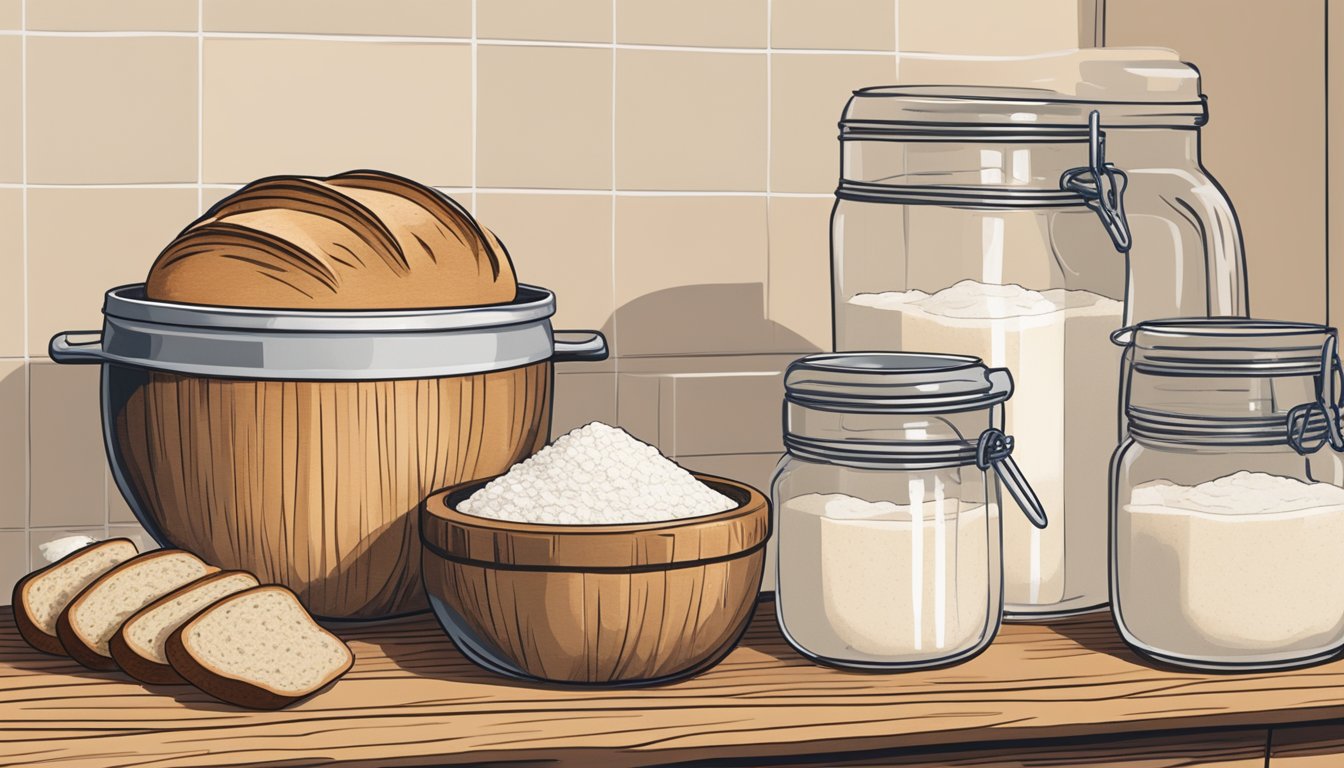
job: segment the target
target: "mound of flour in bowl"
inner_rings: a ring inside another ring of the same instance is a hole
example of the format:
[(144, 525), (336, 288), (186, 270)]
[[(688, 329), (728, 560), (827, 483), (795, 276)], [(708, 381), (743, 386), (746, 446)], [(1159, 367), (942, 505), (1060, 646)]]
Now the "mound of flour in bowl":
[(461, 503), (458, 508), (462, 513), (493, 519), (528, 523), (593, 525), (667, 521), (718, 513), (737, 507), (737, 503), (700, 482), (693, 475), (659, 453), (657, 449), (638, 440), (623, 430), (596, 421), (563, 435), (535, 455), (518, 464)]

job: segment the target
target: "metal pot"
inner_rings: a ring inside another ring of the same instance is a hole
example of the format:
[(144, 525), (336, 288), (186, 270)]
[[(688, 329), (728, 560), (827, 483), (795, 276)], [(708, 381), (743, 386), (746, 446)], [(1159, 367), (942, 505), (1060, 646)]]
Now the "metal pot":
[(331, 618), (379, 618), (423, 609), (416, 508), (433, 489), (499, 474), (542, 447), (549, 437), (553, 362), (602, 360), (608, 355), (605, 339), (596, 331), (566, 332), (581, 338), (559, 340), (549, 324), (556, 302), (548, 290), (520, 284), (516, 301), (506, 305), (424, 310), (354, 311), (287, 311), (177, 304), (145, 299), (143, 283), (107, 291), (102, 331), (60, 333), (50, 343), (50, 357), (58, 363), (102, 365), (102, 418), (106, 448), (116, 482), (142, 525), (161, 545), (185, 548), (224, 568), (241, 568), (293, 589), (315, 615)]

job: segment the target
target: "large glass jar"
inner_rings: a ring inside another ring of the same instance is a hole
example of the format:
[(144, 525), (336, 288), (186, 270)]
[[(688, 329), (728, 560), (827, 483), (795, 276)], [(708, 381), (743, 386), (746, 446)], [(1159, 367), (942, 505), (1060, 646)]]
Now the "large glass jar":
[(1112, 331), (1139, 320), (1157, 317), (1245, 314), (1246, 304), (1243, 259), (1235, 215), (1216, 183), (1199, 165), (1199, 130), (1207, 114), (1192, 67), (1169, 61), (1168, 89), (1160, 88), (1161, 70), (1146, 80), (1153, 91), (1093, 101), (1038, 90), (934, 87), (874, 87), (854, 92), (841, 121), (842, 174), (832, 218), (834, 349), (934, 351), (972, 355), (1013, 371), (1018, 393), (1007, 407), (1006, 428), (1023, 443), (1018, 458), (1053, 522), (1041, 531), (1014, 514), (1004, 520), (1005, 591), (1008, 617), (1035, 618), (1098, 609), (1108, 602), (1105, 570), (1108, 442), (1097, 437), (1114, 433), (1119, 360), (1107, 338)]
[(1244, 670), (1300, 665), (1328, 658), (1344, 646), (1344, 468), (1341, 458), (1339, 367), (1334, 329), (1310, 324), (1208, 318), (1141, 323), (1132, 333), (1125, 355), (1126, 436), (1115, 454), (1112, 511), (1112, 610), (1123, 637), (1140, 652), (1169, 662), (1198, 668)]
[(809, 658), (832, 665), (872, 669), (899, 669), (937, 665), (968, 658), (984, 648), (996, 634), (1002, 615), (998, 476), (1042, 526), (1046, 522), (1011, 456), (1013, 440), (1002, 432), (1002, 404), (1012, 394), (1012, 375), (965, 356), (876, 353), (814, 355), (797, 360), (786, 373), (785, 454), (772, 483), (778, 552), (776, 592), (777, 617), (787, 641)]

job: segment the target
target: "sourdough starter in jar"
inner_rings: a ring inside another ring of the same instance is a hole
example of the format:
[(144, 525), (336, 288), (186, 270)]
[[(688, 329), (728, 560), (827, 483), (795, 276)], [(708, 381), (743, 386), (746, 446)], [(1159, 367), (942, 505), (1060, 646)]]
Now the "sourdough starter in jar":
[(1190, 487), (1159, 479), (1133, 488), (1123, 509), (1121, 539), (1128, 542), (1118, 566), (1120, 594), (1139, 596), (1124, 601), (1124, 625), (1149, 646), (1179, 650), (1183, 655), (1221, 657), (1232, 651), (1258, 651), (1269, 647), (1278, 652), (1317, 649), (1339, 636), (1344, 618), (1344, 489), (1327, 483), (1313, 483), (1266, 473), (1241, 471)]
[[(813, 619), (793, 613), (794, 626), (830, 626), (829, 635), (812, 641), (809, 651), (830, 658), (851, 658), (855, 652), (876, 657), (903, 657), (913, 652), (954, 652), (977, 646), (986, 630), (991, 597), (998, 591), (991, 586), (987, 552), (990, 526), (997, 526), (997, 511), (982, 502), (969, 504), (934, 493), (927, 499), (911, 505), (868, 501), (843, 494), (809, 494), (786, 500), (779, 511), (790, 523), (790, 535), (781, 538), (780, 559), (794, 569), (782, 575), (793, 605), (821, 609)], [(913, 489), (910, 497), (924, 500), (924, 489)]]
[(1107, 603), (1107, 511), (1108, 469), (1116, 420), (1115, 407), (1120, 361), (1109, 335), (1122, 325), (1123, 302), (1087, 291), (1054, 289), (1044, 291), (965, 280), (932, 294), (917, 290), (856, 294), (848, 303), (868, 310), (851, 323), (871, 325), (865, 336), (881, 335), (903, 350), (952, 352), (980, 357), (989, 365), (1011, 369), (1017, 393), (1007, 407), (1005, 431), (1016, 436), (1018, 448), (1015, 456), (1050, 517), (1050, 526), (1040, 530), (1020, 515), (1008, 515), (1004, 523), (1004, 594), (1007, 610), (1021, 615), (1097, 607)]

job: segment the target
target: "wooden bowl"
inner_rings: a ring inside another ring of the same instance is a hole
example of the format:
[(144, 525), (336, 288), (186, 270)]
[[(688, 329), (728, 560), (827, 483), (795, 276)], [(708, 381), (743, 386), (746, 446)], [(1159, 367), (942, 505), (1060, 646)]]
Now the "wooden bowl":
[(516, 523), (459, 513), (456, 506), (490, 481), (469, 482), (430, 495), (420, 509), (424, 585), (439, 621), (464, 654), (487, 669), (523, 679), (575, 684), (610, 685), (652, 684), (695, 674), (719, 662), (735, 645), (751, 619), (761, 581), (770, 523), (769, 501), (756, 489), (727, 479), (697, 474), (698, 479), (737, 502), (738, 506), (722, 513), (669, 522), (586, 526)]

